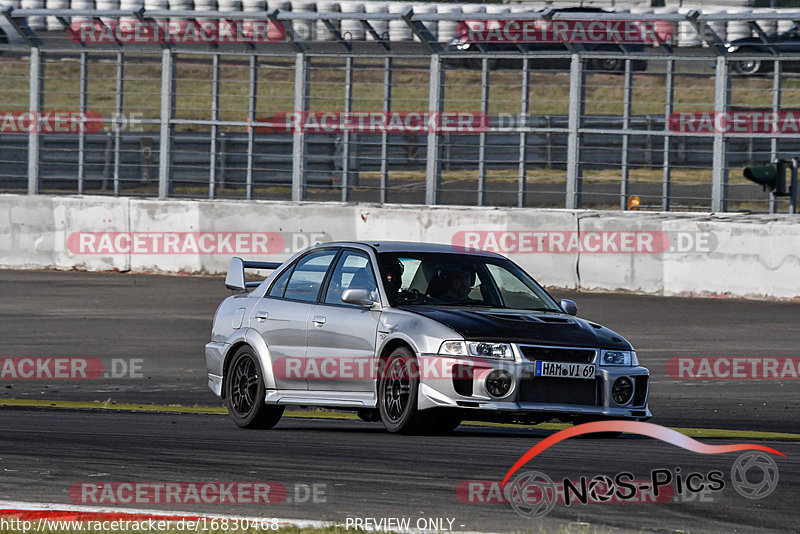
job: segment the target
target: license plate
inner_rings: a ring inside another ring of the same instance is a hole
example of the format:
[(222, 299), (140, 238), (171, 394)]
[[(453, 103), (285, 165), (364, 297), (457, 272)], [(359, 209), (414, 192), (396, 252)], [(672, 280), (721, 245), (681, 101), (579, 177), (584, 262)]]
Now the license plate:
[(595, 376), (595, 364), (581, 364), (562, 362), (550, 362), (536, 361), (535, 376), (540, 377), (559, 377), (564, 378), (593, 379)]

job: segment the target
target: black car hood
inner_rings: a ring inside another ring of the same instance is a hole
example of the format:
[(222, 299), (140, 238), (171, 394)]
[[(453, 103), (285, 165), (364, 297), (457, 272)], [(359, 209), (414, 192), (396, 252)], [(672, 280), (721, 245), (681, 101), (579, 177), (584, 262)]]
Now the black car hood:
[(418, 305), (399, 307), (404, 310), (424, 316), (443, 324), (457, 332), (468, 340), (525, 343), (561, 346), (627, 350), (632, 350), (631, 345), (621, 336), (602, 326), (576, 317), (561, 313), (476, 307), (465, 307)]

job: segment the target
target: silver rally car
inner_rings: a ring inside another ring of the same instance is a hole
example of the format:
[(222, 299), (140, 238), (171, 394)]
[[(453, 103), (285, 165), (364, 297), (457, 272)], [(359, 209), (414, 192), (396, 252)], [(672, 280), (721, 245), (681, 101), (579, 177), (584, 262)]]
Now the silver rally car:
[[(232, 258), (225, 285), (236, 292), (221, 303), (213, 320), (212, 339), (205, 349), (209, 388), (223, 399), (234, 422), (241, 427), (273, 428), (289, 404), (356, 411), (366, 421), (381, 421), (391, 432), (448, 432), (464, 419), (532, 423), (554, 419), (577, 423), (603, 419), (645, 420), (652, 417), (647, 405), (649, 370), (640, 366), (632, 346), (618, 334), (598, 324), (575, 317), (578, 308), (571, 300), (556, 301), (531, 277), (509, 259), (493, 253), (463, 250), (447, 245), (399, 242), (337, 242), (316, 245), (297, 254), (284, 263), (252, 262)], [(245, 268), (274, 270), (263, 282), (246, 282)]]

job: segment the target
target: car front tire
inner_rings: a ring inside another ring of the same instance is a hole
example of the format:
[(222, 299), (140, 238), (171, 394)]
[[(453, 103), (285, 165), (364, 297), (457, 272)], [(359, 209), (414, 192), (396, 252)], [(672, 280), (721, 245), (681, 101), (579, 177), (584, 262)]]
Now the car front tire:
[(235, 354), (228, 368), (228, 376), (226, 380), (226, 406), (231, 417), (236, 425), (242, 428), (257, 428), (268, 429), (274, 427), (280, 419), (284, 411), (284, 407), (264, 404), (265, 387), (259, 361), (250, 347), (241, 347)]
[(390, 355), (386, 361), (386, 365), (381, 374), (378, 386), (378, 403), (381, 421), (389, 432), (398, 433), (414, 433), (422, 430), (422, 418), (417, 409), (419, 381), (419, 364), (412, 351), (406, 347), (397, 347)]

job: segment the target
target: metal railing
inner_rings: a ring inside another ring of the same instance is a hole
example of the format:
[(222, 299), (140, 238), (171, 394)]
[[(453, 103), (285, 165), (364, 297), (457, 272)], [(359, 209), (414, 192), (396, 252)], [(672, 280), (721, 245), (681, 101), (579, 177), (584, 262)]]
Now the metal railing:
[[(744, 165), (795, 155), (800, 148), (800, 130), (761, 131), (751, 123), (758, 113), (793, 114), (800, 106), (800, 79), (786, 68), (800, 57), (776, 48), (757, 22), (735, 15), (649, 15), (539, 12), (507, 15), (386, 13), (340, 13), (45, 10), (5, 10), (5, 19), (18, 38), (0, 46), (0, 76), (5, 90), (0, 95), (0, 186), (7, 190), (189, 197), (392, 202), (436, 204), (627, 208), (631, 196), (640, 197), (639, 209), (728, 211), (733, 210), (776, 211), (783, 203), (738, 176)], [(427, 29), (426, 22), (465, 19), (478, 20), (644, 20), (693, 24), (705, 46), (680, 51), (664, 41), (655, 46), (591, 46), (567, 43), (559, 49), (494, 48), (483, 43), (462, 51), (438, 42)], [(166, 39), (124, 43), (112, 30), (110, 42), (76, 40), (76, 22), (107, 30), (126, 20), (141, 24), (170, 20), (176, 33), (200, 21), (263, 22), (277, 37), (239, 42), (177, 42)], [(715, 20), (747, 21), (765, 50), (732, 52), (712, 27)], [(394, 43), (373, 29), (370, 19), (405, 23), (418, 42)], [(297, 29), (304, 23), (324, 24), (335, 42), (320, 43), (301, 39)], [(24, 21), (30, 17), (59, 17), (64, 31), (33, 32)], [(342, 21), (358, 21), (371, 41), (355, 42), (341, 33)], [(373, 120), (376, 116), (386, 121), (381, 127), (343, 126), (341, 121)], [(750, 114), (749, 131), (738, 131), (729, 114)], [(781, 14), (760, 14), (758, 19), (785, 20)], [(339, 121), (332, 129), (318, 123), (321, 119)], [(713, 121), (727, 116), (725, 129)], [(748, 72), (758, 61), (761, 73)], [(25, 118), (36, 117), (35, 128)]]

